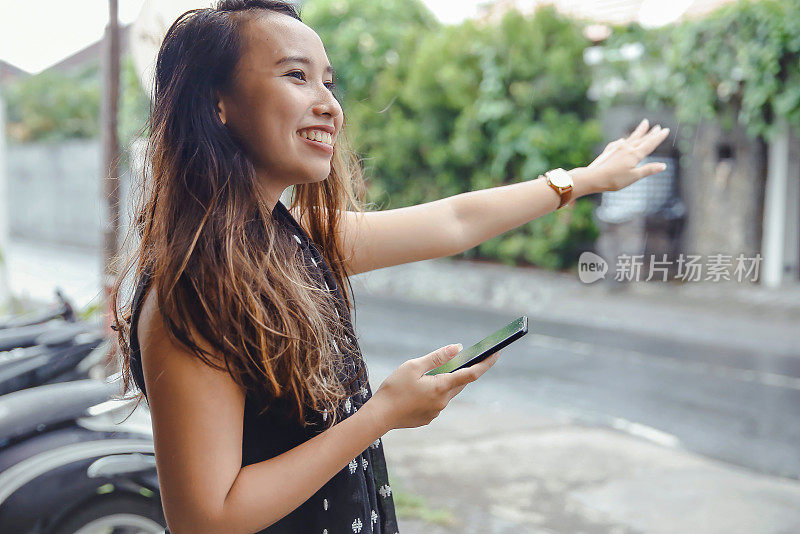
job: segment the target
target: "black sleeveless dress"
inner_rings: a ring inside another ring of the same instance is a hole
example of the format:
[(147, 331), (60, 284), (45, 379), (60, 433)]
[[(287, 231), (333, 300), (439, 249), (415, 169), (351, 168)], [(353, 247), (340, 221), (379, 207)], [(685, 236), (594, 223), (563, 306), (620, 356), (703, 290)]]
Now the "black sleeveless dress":
[[(285, 517), (263, 530), (258, 534), (398, 534), (398, 528), (391, 488), (389, 483), (382, 442), (380, 437), (354, 459), (307, 500)], [(245, 400), (243, 422), (242, 467), (266, 460), (288, 451), (318, 434), (321, 430), (313, 427), (307, 428), (288, 417), (280, 401), (273, 403), (268, 411), (261, 415), (254, 399), (248, 395)], [(273, 219), (292, 233), (295, 239), (324, 279), (326, 287), (334, 293), (350, 332), (354, 332), (345, 300), (325, 260), (303, 229), (279, 199), (272, 213)], [(149, 280), (146, 274), (139, 280), (135, 291), (131, 319), (130, 341), (132, 374), (139, 388), (146, 394), (137, 334), (137, 321)], [(341, 415), (345, 418), (355, 413), (372, 395), (368, 377), (363, 379), (359, 389), (343, 403)], [(364, 366), (357, 341), (349, 339), (356, 352), (347, 360)], [(327, 413), (316, 412), (315, 416), (327, 421)]]

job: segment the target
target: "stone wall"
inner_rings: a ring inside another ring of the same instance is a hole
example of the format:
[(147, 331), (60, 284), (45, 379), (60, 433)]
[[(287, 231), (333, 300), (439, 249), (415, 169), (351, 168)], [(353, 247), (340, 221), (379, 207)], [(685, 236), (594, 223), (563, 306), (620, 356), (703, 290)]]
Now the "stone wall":
[[(669, 110), (647, 110), (635, 105), (621, 105), (610, 109), (603, 114), (602, 120), (606, 143), (626, 134), (626, 128), (645, 117), (649, 119), (651, 125), (659, 124), (672, 130), (662, 146), (671, 145), (677, 149), (679, 156), (678, 193), (686, 208), (686, 215), (677, 250), (685, 254), (722, 254), (735, 256), (742, 253), (751, 258), (761, 251), (761, 244), (764, 196), (767, 171), (767, 147), (764, 140), (748, 138), (741, 126), (725, 132), (719, 123), (703, 120), (697, 126), (678, 123)], [(798, 151), (797, 138), (792, 137), (793, 149)]]
[(688, 207), (685, 252), (704, 255), (717, 254), (755, 256), (761, 249), (763, 209), (766, 178), (766, 145), (762, 140), (747, 138), (742, 127), (736, 127), (731, 131), (723, 131), (719, 124), (703, 121), (694, 130), (693, 139), (687, 143), (682, 155), (683, 165), (682, 195)]

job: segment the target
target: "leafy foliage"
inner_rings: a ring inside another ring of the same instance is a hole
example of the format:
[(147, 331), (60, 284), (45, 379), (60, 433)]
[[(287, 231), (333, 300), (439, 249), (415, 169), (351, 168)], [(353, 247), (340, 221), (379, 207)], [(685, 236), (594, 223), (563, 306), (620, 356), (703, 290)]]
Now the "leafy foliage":
[(8, 130), (10, 140), (23, 142), (36, 141), (55, 141), (63, 139), (92, 137), (97, 135), (99, 106), (100, 98), (96, 67), (89, 67), (68, 75), (55, 71), (45, 71), (38, 75), (24, 78), (9, 85), (6, 91)]
[[(99, 64), (96, 62), (80, 69), (66, 72), (47, 70), (39, 74), (18, 80), (8, 86), (4, 93), (8, 116), (8, 134), (10, 142), (33, 142), (38, 141), (55, 142), (72, 138), (93, 138), (99, 136), (100, 107), (102, 86)], [(145, 123), (149, 109), (149, 100), (139, 84), (131, 57), (125, 56), (121, 63), (119, 114), (118, 134), (121, 144), (126, 145)]]
[[(356, 114), (362, 135), (357, 138), (359, 151), (370, 155), (367, 168), (373, 176), (369, 191), (376, 203), (394, 207), (411, 205), (464, 192), (530, 180), (553, 167), (571, 168), (586, 165), (591, 159), (593, 146), (602, 139), (593, 104), (585, 95), (592, 78), (581, 56), (586, 43), (576, 23), (557, 15), (553, 8), (543, 8), (533, 18), (511, 11), (495, 26), (478, 25), (470, 21), (417, 35), (415, 39), (405, 41), (401, 49), (404, 60), (386, 66), (375, 78), (370, 97), (380, 111)], [(580, 199), (575, 207), (555, 212), (505, 233), (463, 254), (467, 257), (488, 257), (511, 263), (530, 263), (553, 268), (565, 268), (576, 260), (575, 245), (591, 242), (597, 234), (586, 199)], [(553, 224), (563, 225), (566, 218), (576, 220), (559, 231), (552, 231)], [(345, 100), (345, 109), (351, 118), (351, 99)], [(374, 29), (380, 26), (380, 19), (367, 24)]]
[(693, 125), (704, 119), (721, 119), (724, 127), (730, 129), (735, 122), (745, 126), (748, 135), (754, 138), (758, 136), (771, 137), (777, 117), (784, 117), (790, 125), (800, 126), (800, 0), (741, 1), (723, 6), (706, 17), (653, 31), (646, 31), (635, 25), (625, 28), (617, 28), (607, 43), (607, 49), (618, 50), (628, 43), (641, 42), (646, 51), (638, 61), (611, 61), (604, 67), (603, 76), (617, 76), (622, 80), (625, 91), (604, 96), (599, 105), (605, 107), (621, 100), (639, 100), (649, 106), (674, 106), (677, 118), (682, 122)]
[(301, 12), (302, 20), (320, 35), (330, 59), (336, 70), (337, 92), (351, 103), (355, 104), (371, 97), (373, 84), (378, 74), (389, 66), (398, 64), (401, 60), (400, 50), (404, 44), (420, 35), (438, 28), (438, 21), (421, 2), (410, 2), (403, 0), (386, 0), (380, 3), (369, 0), (317, 0), (305, 4)]

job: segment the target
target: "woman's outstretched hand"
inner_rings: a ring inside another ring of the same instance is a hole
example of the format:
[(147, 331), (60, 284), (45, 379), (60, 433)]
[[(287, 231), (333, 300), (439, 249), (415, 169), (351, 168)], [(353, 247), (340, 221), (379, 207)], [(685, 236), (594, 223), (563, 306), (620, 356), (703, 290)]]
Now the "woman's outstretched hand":
[(474, 365), (451, 372), (432, 375), (424, 375), (429, 371), (449, 361), (458, 353), (457, 349), (448, 352), (449, 345), (421, 357), (408, 360), (386, 378), (366, 404), (372, 403), (376, 415), (385, 431), (397, 428), (412, 428), (427, 425), (444, 409), (452, 398), (463, 390), (466, 385), (476, 380), (496, 362), (502, 350)]
[(665, 166), (662, 162), (653, 162), (637, 167), (643, 158), (649, 155), (668, 136), (669, 128), (663, 129), (658, 125), (648, 131), (649, 122), (645, 118), (628, 137), (619, 139), (608, 144), (600, 155), (586, 168), (591, 169), (597, 191), (618, 191), (645, 177), (664, 170)]

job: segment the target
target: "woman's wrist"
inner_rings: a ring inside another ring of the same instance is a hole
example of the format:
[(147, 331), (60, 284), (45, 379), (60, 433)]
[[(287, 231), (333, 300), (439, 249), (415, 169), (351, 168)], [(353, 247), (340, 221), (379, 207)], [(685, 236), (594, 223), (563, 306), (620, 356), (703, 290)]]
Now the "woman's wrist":
[(376, 397), (371, 397), (358, 411), (359, 414), (363, 413), (367, 415), (373, 429), (381, 436), (385, 435), (388, 431), (392, 429), (389, 419), (381, 408), (379, 401), (374, 398)]
[(573, 179), (573, 200), (584, 196), (601, 192), (604, 190), (600, 184), (600, 176), (596, 170), (588, 167), (579, 167), (567, 171)]

